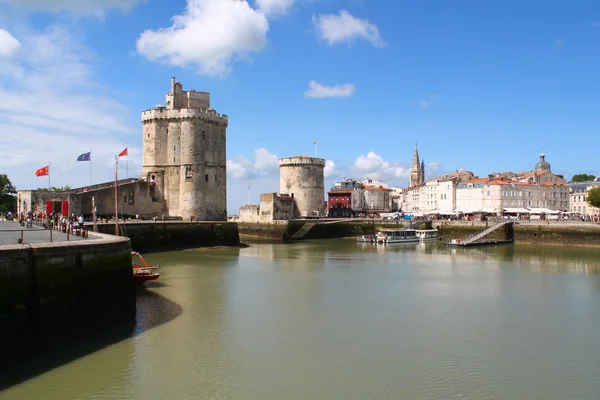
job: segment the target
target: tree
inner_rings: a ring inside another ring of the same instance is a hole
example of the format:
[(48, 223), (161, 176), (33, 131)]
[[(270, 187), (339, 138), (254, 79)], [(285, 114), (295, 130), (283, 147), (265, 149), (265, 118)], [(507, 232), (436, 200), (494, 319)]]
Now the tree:
[(60, 187), (42, 188), (38, 188), (37, 191), (44, 192), (63, 192), (70, 191), (71, 189), (71, 187), (67, 185), (65, 186)]
[(587, 203), (591, 206), (596, 208), (600, 208), (600, 187), (595, 187), (593, 188), (587, 192)]
[(0, 174), (0, 212), (15, 211), (16, 203), (16, 189), (9, 179), (6, 174)]
[(577, 182), (581, 182), (592, 181), (596, 178), (594, 175), (582, 174), (577, 174), (573, 176), (571, 180), (571, 183)]

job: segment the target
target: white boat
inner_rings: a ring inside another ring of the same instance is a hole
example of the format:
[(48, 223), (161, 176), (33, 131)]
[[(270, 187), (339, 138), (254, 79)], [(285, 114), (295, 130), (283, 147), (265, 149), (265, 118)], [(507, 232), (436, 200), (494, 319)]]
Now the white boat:
[(424, 229), (422, 230), (416, 230), (417, 233), (416, 233), (419, 238), (420, 242), (430, 242), (439, 240), (438, 234), (438, 230), (436, 229)]
[(433, 241), (437, 240), (438, 238), (436, 229), (417, 230), (418, 229), (383, 229), (377, 233), (377, 243), (383, 244), (400, 243), (411, 243)]
[(370, 243), (375, 243), (376, 241), (376, 236), (374, 235), (362, 235), (357, 238), (357, 242)]

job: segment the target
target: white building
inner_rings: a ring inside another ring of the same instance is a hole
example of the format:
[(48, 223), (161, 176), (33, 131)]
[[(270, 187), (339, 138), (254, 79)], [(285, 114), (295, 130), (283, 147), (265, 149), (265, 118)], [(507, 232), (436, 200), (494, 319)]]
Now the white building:
[(589, 182), (578, 182), (570, 184), (570, 211), (579, 213), (591, 215), (600, 214), (600, 209), (590, 206), (587, 202), (587, 197), (588, 193), (592, 188), (600, 186), (600, 181), (591, 181)]
[(479, 178), (459, 183), (456, 192), (456, 209), (461, 212), (468, 213), (482, 210), (486, 212), (500, 212), (507, 208), (545, 208), (553, 210), (569, 210), (569, 190), (568, 185), (561, 183), (538, 183), (518, 182), (502, 179)]

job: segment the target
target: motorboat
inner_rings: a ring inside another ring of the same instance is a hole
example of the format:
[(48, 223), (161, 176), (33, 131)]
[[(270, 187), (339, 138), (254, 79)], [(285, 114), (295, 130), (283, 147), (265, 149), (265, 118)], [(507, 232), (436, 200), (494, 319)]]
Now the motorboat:
[(158, 279), (160, 275), (156, 270), (161, 264), (151, 265), (147, 263), (145, 259), (137, 252), (132, 251), (130, 255), (135, 256), (140, 260), (141, 264), (136, 264), (138, 263), (132, 261), (132, 269), (134, 278), (138, 284), (142, 284), (147, 281), (152, 280)]

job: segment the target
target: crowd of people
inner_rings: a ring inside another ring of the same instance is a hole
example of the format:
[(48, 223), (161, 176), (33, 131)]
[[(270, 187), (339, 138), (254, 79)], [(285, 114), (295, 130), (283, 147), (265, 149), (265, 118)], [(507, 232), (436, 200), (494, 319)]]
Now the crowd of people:
[[(82, 229), (84, 228), (84, 223), (85, 221), (83, 215), (76, 216), (73, 212), (70, 217), (58, 212), (53, 212), (49, 214), (42, 212), (30, 212), (26, 213), (20, 213), (18, 220), (21, 226), (24, 227), (31, 228), (36, 221), (46, 229), (55, 229), (64, 228), (66, 231), (67, 225), (72, 229), (77, 226)], [(15, 220), (11, 213), (11, 219), (6, 218), (6, 220)]]

